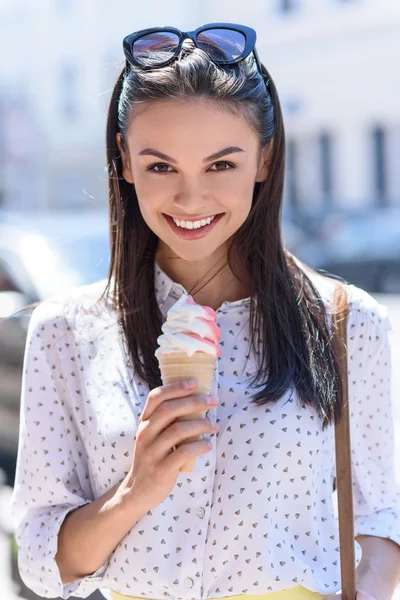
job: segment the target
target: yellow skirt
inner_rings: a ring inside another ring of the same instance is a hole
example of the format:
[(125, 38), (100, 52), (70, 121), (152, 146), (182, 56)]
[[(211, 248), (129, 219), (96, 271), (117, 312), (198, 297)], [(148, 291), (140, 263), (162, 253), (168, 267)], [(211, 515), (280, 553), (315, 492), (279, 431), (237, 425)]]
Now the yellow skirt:
[[(280, 591), (266, 593), (266, 594), (253, 595), (247, 594), (239, 595), (235, 595), (227, 597), (227, 600), (317, 600), (327, 596), (327, 594), (320, 594), (309, 590), (300, 585), (293, 588)], [(121, 594), (113, 590), (110, 590), (112, 600), (144, 600), (144, 598), (138, 598)], [(221, 598), (216, 600), (222, 600)]]

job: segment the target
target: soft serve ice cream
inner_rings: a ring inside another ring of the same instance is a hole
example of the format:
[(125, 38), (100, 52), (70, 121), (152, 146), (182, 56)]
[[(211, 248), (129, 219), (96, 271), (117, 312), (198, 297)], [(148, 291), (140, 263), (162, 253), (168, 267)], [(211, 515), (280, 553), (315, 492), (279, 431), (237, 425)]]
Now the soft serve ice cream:
[(154, 354), (158, 357), (162, 354), (177, 353), (184, 353), (191, 358), (197, 352), (203, 352), (208, 354), (215, 358), (221, 356), (221, 350), (218, 344), (220, 337), (220, 330), (216, 322), (216, 312), (210, 307), (196, 304), (191, 295), (183, 294), (180, 298), (168, 311), (166, 320), (162, 327), (163, 334), (159, 336), (157, 340), (159, 347)]

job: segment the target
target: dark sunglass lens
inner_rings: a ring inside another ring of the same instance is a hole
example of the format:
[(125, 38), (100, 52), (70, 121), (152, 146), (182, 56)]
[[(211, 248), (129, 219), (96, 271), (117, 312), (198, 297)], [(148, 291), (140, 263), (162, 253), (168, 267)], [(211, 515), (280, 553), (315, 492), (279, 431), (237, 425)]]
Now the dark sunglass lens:
[(244, 50), (246, 41), (245, 37), (241, 32), (225, 29), (209, 29), (198, 34), (197, 41), (198, 46), (206, 52), (215, 61), (232, 61), (241, 56)]
[(134, 42), (133, 47), (133, 56), (142, 66), (150, 66), (165, 62), (174, 54), (179, 43), (179, 37), (175, 33), (169, 32), (155, 32), (141, 37)]

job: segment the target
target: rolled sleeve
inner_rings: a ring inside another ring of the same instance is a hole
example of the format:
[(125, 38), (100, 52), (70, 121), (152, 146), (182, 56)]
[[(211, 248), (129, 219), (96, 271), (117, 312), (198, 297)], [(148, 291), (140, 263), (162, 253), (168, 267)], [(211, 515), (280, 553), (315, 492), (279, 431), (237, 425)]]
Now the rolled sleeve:
[(72, 331), (62, 313), (62, 307), (47, 300), (33, 311), (28, 328), (24, 358), (21, 396), (19, 442), (14, 489), (11, 504), (13, 523), (18, 549), (18, 566), (21, 577), (27, 587), (40, 596), (47, 598), (60, 597), (66, 599), (72, 595), (85, 598), (98, 588), (108, 565), (108, 560), (95, 573), (64, 585), (55, 558), (57, 551), (59, 530), (67, 514), (93, 500), (88, 478), (81, 474), (87, 472), (84, 448), (76, 427), (69, 400), (71, 392), (64, 375), (66, 367), (65, 348), (74, 343)]
[(400, 545), (400, 486), (396, 479), (394, 459), (394, 416), (391, 393), (391, 350), (390, 335), (392, 328), (387, 307), (378, 302), (365, 292), (364, 300), (358, 308), (352, 311), (348, 328), (350, 417), (352, 458), (354, 517), (354, 535), (371, 535), (390, 539)]

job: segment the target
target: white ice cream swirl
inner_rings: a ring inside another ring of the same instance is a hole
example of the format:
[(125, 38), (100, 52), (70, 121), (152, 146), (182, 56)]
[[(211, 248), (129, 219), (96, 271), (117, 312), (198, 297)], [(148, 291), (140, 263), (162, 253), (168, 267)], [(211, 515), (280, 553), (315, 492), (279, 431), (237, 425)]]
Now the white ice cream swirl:
[(160, 354), (178, 352), (185, 353), (189, 356), (193, 356), (194, 352), (204, 352), (215, 357), (220, 356), (221, 352), (218, 342), (220, 335), (220, 331), (216, 321), (216, 312), (210, 307), (196, 304), (191, 296), (183, 293), (178, 300), (168, 311), (166, 320), (162, 327), (163, 334), (158, 337), (157, 341), (159, 345), (155, 353), (156, 357)]

